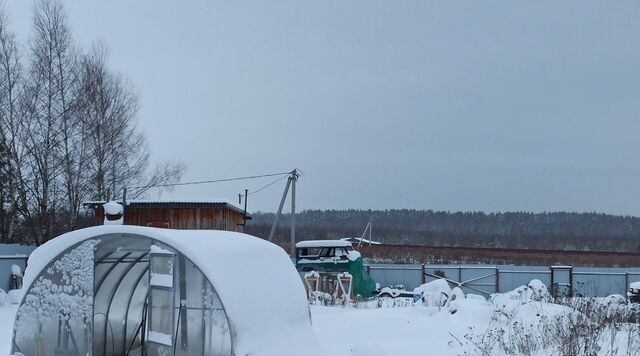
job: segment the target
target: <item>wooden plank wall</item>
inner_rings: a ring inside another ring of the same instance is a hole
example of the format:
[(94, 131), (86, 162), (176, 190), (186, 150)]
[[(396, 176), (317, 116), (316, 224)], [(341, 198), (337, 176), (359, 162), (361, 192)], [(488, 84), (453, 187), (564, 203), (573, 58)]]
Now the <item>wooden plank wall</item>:
[[(242, 232), (243, 215), (235, 211), (224, 208), (184, 208), (142, 207), (128, 207), (125, 211), (125, 225), (168, 227), (174, 229), (196, 229), (237, 231)], [(102, 206), (96, 209), (96, 225), (102, 225), (104, 217), (104, 212)]]

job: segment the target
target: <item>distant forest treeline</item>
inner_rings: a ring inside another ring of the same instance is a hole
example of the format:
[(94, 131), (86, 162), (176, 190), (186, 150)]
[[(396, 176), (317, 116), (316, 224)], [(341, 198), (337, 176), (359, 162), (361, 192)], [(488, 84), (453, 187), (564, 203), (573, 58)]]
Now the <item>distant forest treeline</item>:
[[(299, 239), (333, 239), (345, 237), (360, 236), (371, 217), (373, 224), (373, 239), (390, 244), (425, 245), (430, 246), (451, 246), (575, 250), (640, 251), (640, 218), (628, 216), (618, 216), (595, 213), (568, 213), (564, 212), (542, 213), (513, 212), (505, 213), (454, 212), (403, 209), (378, 211), (366, 210), (309, 210), (296, 214), (297, 235)], [(254, 214), (246, 229), (248, 233), (263, 237), (267, 237), (274, 218), (274, 213), (258, 213)], [(288, 241), (290, 215), (284, 215), (281, 219), (275, 240), (282, 242)]]

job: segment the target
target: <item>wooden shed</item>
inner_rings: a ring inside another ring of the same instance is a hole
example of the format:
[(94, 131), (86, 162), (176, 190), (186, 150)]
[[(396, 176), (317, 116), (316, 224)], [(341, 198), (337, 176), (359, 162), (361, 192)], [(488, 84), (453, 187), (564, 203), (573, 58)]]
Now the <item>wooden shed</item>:
[[(231, 203), (222, 200), (200, 201), (154, 200), (133, 200), (127, 201), (124, 211), (124, 225), (130, 225), (177, 229), (221, 230), (242, 232), (245, 219), (244, 211)], [(94, 210), (96, 225), (103, 225), (105, 215), (103, 205), (107, 202), (101, 201), (84, 202), (85, 206)]]

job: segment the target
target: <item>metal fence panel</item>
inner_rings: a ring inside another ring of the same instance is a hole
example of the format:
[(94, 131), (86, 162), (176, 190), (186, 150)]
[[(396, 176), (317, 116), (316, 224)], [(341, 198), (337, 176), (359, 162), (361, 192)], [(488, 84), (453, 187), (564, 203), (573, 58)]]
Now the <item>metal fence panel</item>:
[(443, 278), (447, 280), (452, 288), (458, 286), (466, 293), (480, 294), (486, 296), (498, 292), (503, 293), (524, 285), (534, 279), (538, 279), (548, 286), (556, 285), (554, 289), (559, 293), (571, 293), (578, 296), (595, 297), (619, 294), (625, 296), (631, 282), (640, 281), (640, 268), (574, 268), (570, 266), (531, 266), (495, 265), (402, 265), (372, 264), (367, 266), (369, 273), (382, 287), (403, 284), (407, 290), (411, 290), (423, 283), (431, 281), (437, 278)]

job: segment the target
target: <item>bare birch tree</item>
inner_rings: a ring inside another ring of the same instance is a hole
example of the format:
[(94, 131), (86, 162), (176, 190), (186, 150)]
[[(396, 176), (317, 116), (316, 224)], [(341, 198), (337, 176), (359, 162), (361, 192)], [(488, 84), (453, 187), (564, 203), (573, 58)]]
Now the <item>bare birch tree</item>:
[(86, 132), (80, 113), (79, 90), (79, 66), (77, 53), (72, 42), (71, 32), (61, 2), (42, 0), (37, 2), (34, 10), (33, 25), (34, 31), (31, 43), (31, 63), (25, 92), (27, 99), (26, 111), (29, 124), (27, 140), (31, 175), (37, 182), (30, 182), (30, 210), (36, 212), (31, 221), (32, 230), (38, 242), (51, 238), (54, 233), (75, 229), (81, 203), (89, 192), (89, 185), (85, 175), (88, 160)]
[(8, 242), (12, 241), (20, 208), (20, 198), (24, 196), (22, 177), (22, 168), (24, 153), (21, 137), (21, 128), (19, 107), (21, 68), (17, 45), (14, 33), (9, 30), (7, 24), (7, 18), (4, 10), (0, 5), (0, 226), (0, 236), (2, 240)]
[(77, 228), (82, 202), (86, 200), (110, 200), (119, 197), (125, 187), (130, 187), (130, 197), (134, 198), (146, 193), (150, 186), (176, 182), (182, 177), (183, 165), (174, 163), (151, 164), (149, 150), (145, 138), (136, 125), (139, 103), (133, 86), (121, 75), (111, 70), (108, 64), (108, 51), (106, 45), (99, 43), (84, 55), (73, 43), (72, 35), (62, 4), (55, 0), (39, 0), (34, 7), (33, 31), (25, 57), (28, 65), (22, 66), (15, 37), (7, 28), (4, 13), (0, 7), (0, 235), (3, 241), (16, 241), (33, 244), (41, 244), (57, 234)]
[(150, 170), (149, 150), (144, 137), (137, 129), (135, 121), (138, 108), (138, 98), (129, 83), (120, 75), (109, 70), (107, 63), (108, 51), (104, 45), (99, 43), (82, 59), (81, 90), (84, 96), (82, 102), (83, 115), (92, 153), (90, 160), (90, 170), (96, 184), (93, 199), (108, 200), (119, 198), (125, 187), (131, 187), (131, 197), (139, 196), (146, 191), (149, 185), (179, 181), (184, 167), (180, 164), (170, 163), (161, 163)]

